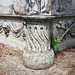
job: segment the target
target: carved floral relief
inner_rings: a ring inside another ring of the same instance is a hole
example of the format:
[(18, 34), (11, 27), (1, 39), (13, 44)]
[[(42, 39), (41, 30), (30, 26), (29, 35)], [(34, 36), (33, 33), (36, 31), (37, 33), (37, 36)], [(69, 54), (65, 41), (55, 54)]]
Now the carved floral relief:
[(56, 26), (53, 26), (57, 29), (55, 29), (56, 31), (55, 33), (53, 29), (53, 32), (54, 34), (58, 34), (56, 36), (56, 38), (60, 38), (58, 39), (62, 40), (70, 38), (75, 38), (75, 19), (68, 19), (64, 20), (60, 20), (56, 21), (54, 25)]
[(25, 33), (23, 21), (13, 21), (3, 20), (5, 21), (0, 21), (0, 34), (5, 34), (6, 37), (9, 37), (10, 33), (11, 31), (11, 33), (15, 38), (19, 38), (21, 35), (25, 41), (26, 34)]

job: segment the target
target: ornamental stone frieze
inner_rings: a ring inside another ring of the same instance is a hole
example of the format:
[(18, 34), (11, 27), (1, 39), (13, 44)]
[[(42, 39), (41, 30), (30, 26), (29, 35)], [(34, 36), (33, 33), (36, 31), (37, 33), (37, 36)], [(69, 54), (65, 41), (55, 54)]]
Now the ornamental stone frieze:
[(75, 17), (73, 16), (67, 16), (63, 17), (61, 19), (61, 17), (57, 19), (56, 18), (53, 22), (53, 31), (54, 37), (61, 40), (62, 41), (59, 45), (58, 43), (58, 51), (65, 50), (69, 48), (74, 48), (75, 46)]
[(60, 40), (65, 40), (69, 38), (75, 38), (75, 18), (71, 18), (69, 19), (68, 17), (68, 20), (65, 16), (65, 19), (60, 18), (62, 19), (57, 19), (54, 21), (53, 22), (53, 33), (56, 38), (60, 38)]
[[(5, 19), (0, 19), (0, 39), (4, 39), (4, 41), (0, 40), (0, 43), (7, 44), (5, 45), (10, 45), (12, 47), (17, 48), (23, 50), (24, 50), (25, 46), (25, 42), (26, 38), (25, 29), (26, 28), (24, 24), (24, 21), (18, 20), (11, 20), (7, 18)], [(22, 47), (20, 46), (23, 45)], [(10, 40), (11, 40), (11, 41), (10, 42)], [(21, 45), (21, 43), (22, 43), (22, 44)]]

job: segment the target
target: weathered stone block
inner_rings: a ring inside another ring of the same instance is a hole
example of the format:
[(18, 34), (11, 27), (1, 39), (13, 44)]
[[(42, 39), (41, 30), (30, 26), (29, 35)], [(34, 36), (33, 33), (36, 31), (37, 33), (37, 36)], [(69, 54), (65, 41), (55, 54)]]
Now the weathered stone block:
[(27, 67), (33, 69), (38, 69), (38, 70), (42, 69), (46, 69), (52, 66), (54, 59), (54, 51), (51, 49), (50, 44), (50, 33), (51, 29), (50, 31), (51, 25), (51, 23), (48, 18), (53, 18), (51, 17), (46, 18), (48, 17), (43, 16), (45, 17), (39, 16), (41, 17), (33, 16), (35, 17), (31, 16), (33, 17), (28, 17), (29, 19), (27, 21), (27, 31), (26, 36), (27, 34), (26, 39), (26, 41), (27, 47), (23, 54), (23, 64)]
[(51, 9), (52, 16), (53, 15), (62, 15), (66, 14), (66, 15), (70, 14), (71, 15), (75, 14), (75, 0), (52, 0)]
[(1, 8), (0, 13), (6, 15), (4, 14), (13, 15), (62, 15), (67, 14), (65, 15), (72, 14), (72, 15), (75, 14), (75, 1), (73, 0), (0, 0), (0, 10)]

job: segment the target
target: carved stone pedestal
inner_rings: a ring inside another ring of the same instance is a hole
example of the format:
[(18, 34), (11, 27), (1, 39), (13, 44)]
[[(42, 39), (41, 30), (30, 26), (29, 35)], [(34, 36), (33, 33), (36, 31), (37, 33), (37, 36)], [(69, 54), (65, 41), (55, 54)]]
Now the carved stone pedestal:
[(26, 31), (27, 35), (26, 33), (27, 37), (26, 35), (27, 39), (26, 37), (27, 45), (27, 49), (24, 51), (23, 56), (23, 62), (26, 67), (33, 69), (46, 69), (50, 67), (53, 63), (54, 59), (54, 53), (52, 49), (50, 47), (50, 30), (51, 24), (49, 20), (48, 22), (48, 18), (44, 17), (40, 18), (42, 17), (30, 17), (29, 19), (29, 16), (27, 22), (26, 20), (27, 24), (27, 33)]

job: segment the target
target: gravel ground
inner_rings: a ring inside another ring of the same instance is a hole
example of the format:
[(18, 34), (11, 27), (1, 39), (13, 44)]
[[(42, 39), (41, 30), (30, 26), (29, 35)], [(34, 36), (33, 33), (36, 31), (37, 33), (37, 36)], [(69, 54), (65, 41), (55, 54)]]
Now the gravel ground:
[(9, 47), (4, 46), (6, 45), (0, 44), (0, 75), (75, 75), (75, 49), (70, 49), (56, 53), (55, 55), (55, 59), (54, 64), (51, 68), (44, 70), (33, 70), (26, 68), (23, 64), (22, 58), (22, 54), (23, 52), (19, 50), (15, 50)]

